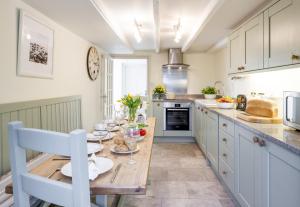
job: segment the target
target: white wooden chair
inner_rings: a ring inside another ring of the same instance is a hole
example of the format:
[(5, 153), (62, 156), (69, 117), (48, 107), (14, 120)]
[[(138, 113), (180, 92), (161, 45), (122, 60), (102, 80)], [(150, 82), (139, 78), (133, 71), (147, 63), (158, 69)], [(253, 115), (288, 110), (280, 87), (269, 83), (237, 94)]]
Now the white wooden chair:
[[(90, 196), (88, 170), (88, 162), (86, 142), (86, 132), (83, 130), (75, 130), (68, 134), (61, 133), (37, 129), (24, 128), (22, 122), (16, 122), (18, 121), (8, 123), (11, 167), (13, 182), (14, 202), (14, 206), (19, 207), (29, 207), (29, 195), (54, 204), (62, 206), (75, 207), (86, 207), (91, 206), (90, 201)], [(71, 156), (72, 172), (72, 184), (63, 183), (58, 181), (51, 180), (46, 178), (29, 173), (26, 168), (26, 149), (53, 154), (68, 156)]]

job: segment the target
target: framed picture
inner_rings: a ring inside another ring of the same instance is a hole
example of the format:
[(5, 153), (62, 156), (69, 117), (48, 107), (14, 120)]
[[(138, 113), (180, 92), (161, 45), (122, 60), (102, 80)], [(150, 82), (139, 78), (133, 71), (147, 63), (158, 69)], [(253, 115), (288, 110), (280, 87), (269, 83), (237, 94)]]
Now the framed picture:
[(18, 57), (17, 74), (20, 76), (24, 76), (44, 78), (53, 78), (53, 52), (54, 34), (54, 30), (50, 28), (46, 25), (40, 22), (36, 19), (27, 13), (21, 10), (20, 12), (19, 27)]

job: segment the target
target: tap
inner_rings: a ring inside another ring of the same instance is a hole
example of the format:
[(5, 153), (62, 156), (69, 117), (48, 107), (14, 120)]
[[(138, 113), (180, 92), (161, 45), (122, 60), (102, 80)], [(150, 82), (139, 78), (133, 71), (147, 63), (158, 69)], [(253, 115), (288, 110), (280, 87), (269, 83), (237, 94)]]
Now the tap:
[[(217, 93), (218, 95), (222, 95), (223, 97), (224, 93), (224, 83), (221, 81), (216, 81), (214, 84), (215, 89), (216, 87)], [(220, 85), (219, 86), (219, 87), (216, 86)]]

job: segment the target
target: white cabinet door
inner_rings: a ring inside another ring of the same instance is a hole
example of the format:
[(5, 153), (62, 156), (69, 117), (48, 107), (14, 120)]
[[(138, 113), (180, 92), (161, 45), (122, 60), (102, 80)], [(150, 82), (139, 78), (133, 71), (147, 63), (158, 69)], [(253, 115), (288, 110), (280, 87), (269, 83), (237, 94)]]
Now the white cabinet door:
[(300, 157), (272, 143), (266, 142), (266, 146), (264, 148), (262, 168), (263, 177), (262, 180), (262, 187), (263, 191), (262, 195), (263, 205), (261, 206), (268, 207), (280, 207), (284, 206), (289, 207), (300, 207)]
[(235, 195), (241, 206), (254, 207), (261, 207), (260, 194), (260, 184), (259, 179), (261, 178), (260, 173), (261, 169), (260, 168), (260, 147), (255, 143), (253, 139), (257, 137), (252, 133), (239, 126), (236, 126), (235, 137), (235, 171), (234, 169), (235, 175)]
[(162, 103), (158, 102), (153, 102), (153, 116), (156, 118), (155, 131), (154, 135), (157, 136), (163, 136), (164, 120), (164, 109), (162, 105)]
[(300, 3), (299, 0), (281, 0), (264, 12), (264, 67), (267, 68), (272, 67), (289, 65), (299, 63), (300, 58), (292, 58), (299, 55), (299, 45), (300, 47), (299, 38), (299, 21), (300, 17), (299, 6)]
[(218, 150), (218, 115), (213, 113), (209, 112), (207, 116), (207, 124), (206, 128), (207, 134), (207, 157), (211, 163), (212, 167), (217, 171), (218, 171), (218, 155), (219, 157)]
[(229, 74), (239, 72), (240, 69), (242, 64), (242, 45), (241, 30), (239, 29), (230, 36), (229, 39), (227, 48), (228, 52), (229, 64)]
[(261, 69), (263, 68), (263, 55), (264, 57), (263, 49), (264, 51), (263, 44), (263, 22), (264, 24), (263, 18), (263, 14), (260, 14), (251, 20), (243, 26), (241, 30), (242, 32), (241, 39), (242, 37), (242, 61), (243, 61), (242, 65), (239, 69), (242, 73), (245, 69), (245, 71)]

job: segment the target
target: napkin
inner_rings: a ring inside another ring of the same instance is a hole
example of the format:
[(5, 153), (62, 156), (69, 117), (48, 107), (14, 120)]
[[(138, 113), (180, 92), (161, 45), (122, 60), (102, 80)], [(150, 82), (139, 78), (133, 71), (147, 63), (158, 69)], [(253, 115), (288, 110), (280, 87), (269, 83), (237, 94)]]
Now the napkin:
[(93, 181), (94, 180), (97, 178), (100, 173), (99, 167), (98, 169), (95, 163), (96, 163), (96, 156), (97, 155), (93, 154), (92, 155), (88, 160), (89, 161), (88, 163), (89, 179)]

